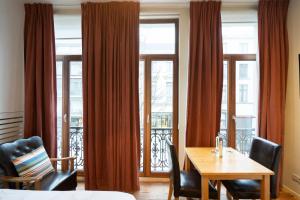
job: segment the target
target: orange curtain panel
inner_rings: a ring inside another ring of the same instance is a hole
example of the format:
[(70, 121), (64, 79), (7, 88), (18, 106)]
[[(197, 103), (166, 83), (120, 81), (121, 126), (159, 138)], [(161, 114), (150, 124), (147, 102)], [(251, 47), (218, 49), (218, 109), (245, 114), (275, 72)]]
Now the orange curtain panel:
[(53, 13), (53, 9), (52, 5), (46, 4), (25, 4), (25, 14), (24, 37), (25, 59), (25, 67), (24, 71), (25, 75), (25, 95), (24, 118), (24, 137), (39, 136), (42, 138), (46, 150), (51, 157), (56, 157), (57, 147), (56, 106), (57, 102), (56, 87), (56, 66), (55, 43)]
[(283, 144), (285, 110), (285, 108), (288, 62), (288, 44), (287, 21), (287, 14), (289, 2), (288, 0), (262, 0), (259, 2), (258, 19), (259, 47), (260, 80), (259, 111), (259, 133), (261, 137), (271, 140), (279, 144)]
[(86, 3), (82, 4), (83, 57), (83, 90), (84, 112), (84, 152), (85, 188), (91, 190), (106, 190), (133, 191), (139, 189), (139, 137), (140, 132), (139, 117), (139, 89), (138, 85), (139, 75), (139, 16), (140, 6), (138, 2), (108, 2), (106, 3)]
[[(259, 50), (260, 78), (259, 107), (258, 117), (259, 135), (262, 137), (277, 143), (283, 145), (284, 141), (285, 108), (286, 97), (287, 77), (289, 53), (287, 26), (287, 16), (289, 0), (260, 0), (258, 10), (258, 28)], [(282, 170), (280, 169), (280, 173), (279, 177), (281, 177)]]
[(188, 88), (187, 118), (186, 141), (186, 147), (207, 146), (213, 146), (215, 143), (215, 137), (220, 128), (221, 104), (222, 96), (223, 74), (223, 58), (221, 20), (221, 1), (196, 1), (190, 3), (190, 48), (189, 65)]

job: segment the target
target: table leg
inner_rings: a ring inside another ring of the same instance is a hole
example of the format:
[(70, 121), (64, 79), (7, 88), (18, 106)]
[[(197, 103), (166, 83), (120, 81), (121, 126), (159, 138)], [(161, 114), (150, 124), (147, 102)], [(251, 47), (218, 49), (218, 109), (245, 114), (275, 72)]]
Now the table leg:
[(209, 200), (209, 181), (208, 177), (206, 177), (202, 175), (201, 182), (201, 192), (202, 192), (201, 196), (202, 198), (200, 199), (205, 200)]
[(261, 184), (261, 199), (264, 200), (270, 200), (270, 175), (265, 175), (262, 177)]
[(190, 171), (190, 160), (186, 154), (185, 159), (185, 169), (186, 171)]

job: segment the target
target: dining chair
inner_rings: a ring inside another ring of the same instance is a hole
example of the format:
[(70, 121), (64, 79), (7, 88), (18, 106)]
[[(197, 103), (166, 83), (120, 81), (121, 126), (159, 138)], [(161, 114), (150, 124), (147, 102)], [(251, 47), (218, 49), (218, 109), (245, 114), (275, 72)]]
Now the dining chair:
[[(278, 170), (280, 161), (281, 147), (280, 145), (259, 137), (254, 137), (252, 143), (250, 151), (249, 158), (250, 158), (264, 166), (269, 169), (275, 173), (270, 178), (270, 193), (272, 200), (278, 197), (277, 183), (278, 179)], [(261, 194), (260, 189), (260, 180), (227, 180), (222, 182), (227, 190), (228, 196), (233, 198), (234, 200), (239, 199), (259, 199)], [(242, 162), (241, 165), (242, 168)]]
[[(170, 169), (170, 182), (169, 189), (168, 200), (171, 200), (172, 194), (173, 192), (175, 199), (176, 200), (178, 200), (181, 195), (181, 197), (194, 198), (201, 198), (201, 177), (197, 171), (193, 170), (189, 172), (184, 171), (180, 171), (180, 169), (178, 159), (175, 148), (171, 141), (168, 138), (166, 141), (167, 145), (168, 157), (168, 161)], [(209, 182), (209, 195), (210, 199), (218, 199), (218, 193), (216, 189)]]

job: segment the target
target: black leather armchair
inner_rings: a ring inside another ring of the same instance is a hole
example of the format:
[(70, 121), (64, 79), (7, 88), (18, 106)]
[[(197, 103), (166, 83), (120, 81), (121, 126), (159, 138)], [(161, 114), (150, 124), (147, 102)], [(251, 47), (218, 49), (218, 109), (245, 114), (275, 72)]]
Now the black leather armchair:
[[(74, 169), (74, 158), (50, 159), (56, 171), (49, 174), (41, 179), (34, 177), (25, 178), (23, 177), (19, 177), (12, 162), (14, 158), (21, 156), (34, 150), (43, 145), (43, 143), (40, 137), (35, 136), (28, 139), (20, 139), (16, 141), (11, 143), (7, 143), (0, 145), (0, 167), (4, 174), (0, 179), (3, 183), (6, 188), (17, 189), (29, 189), (46, 190), (50, 191), (55, 190), (75, 190), (77, 186), (77, 173)], [(60, 161), (66, 165), (69, 168), (61, 172), (57, 170), (57, 162)]]
[[(278, 170), (280, 161), (281, 147), (280, 145), (258, 137), (254, 137), (250, 151), (249, 157), (257, 162), (273, 171), (274, 175), (270, 177), (270, 192), (271, 198), (277, 198), (278, 194), (277, 188)], [(260, 199), (260, 180), (234, 180), (232, 181), (222, 181), (223, 185), (225, 186), (227, 190), (233, 198), (234, 199)]]
[[(178, 160), (174, 145), (167, 139), (166, 141), (167, 143), (168, 149), (167, 147), (168, 155), (168, 160), (170, 167), (170, 184), (169, 191), (168, 200), (170, 200), (173, 192), (174, 190), (174, 194), (175, 200), (179, 200), (179, 196), (193, 198), (201, 198), (201, 177), (197, 171), (185, 172), (187, 171), (180, 171), (179, 163)], [(218, 193), (216, 189), (210, 183), (209, 186), (209, 195), (210, 199), (218, 199)]]

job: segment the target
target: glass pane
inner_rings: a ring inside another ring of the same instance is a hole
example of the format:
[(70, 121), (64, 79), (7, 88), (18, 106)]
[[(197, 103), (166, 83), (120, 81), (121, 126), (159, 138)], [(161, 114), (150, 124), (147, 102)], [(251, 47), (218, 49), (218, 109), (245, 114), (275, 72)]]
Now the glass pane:
[(70, 63), (70, 156), (76, 156), (77, 158), (75, 163), (75, 167), (78, 169), (83, 169), (83, 108), (82, 85), (82, 62), (80, 61), (73, 61), (71, 62)]
[(70, 15), (66, 14), (55, 14), (54, 16), (55, 34), (55, 38), (81, 38), (82, 35), (81, 30), (81, 15), (79, 14)]
[(173, 61), (152, 61), (151, 66), (151, 105), (151, 172), (167, 172), (169, 168), (167, 160), (166, 141), (166, 137), (172, 140), (173, 114)]
[(174, 23), (171, 23), (167, 24), (140, 24), (140, 54), (175, 54), (175, 25)]
[(144, 73), (145, 63), (144, 61), (140, 61), (139, 64), (139, 101), (140, 119), (140, 172), (143, 172), (143, 168), (144, 150), (144, 84), (145, 78)]
[(81, 55), (82, 53), (81, 26), (81, 15), (54, 15), (55, 32), (56, 44), (56, 55)]
[(223, 23), (222, 26), (223, 46), (223, 50), (224, 54), (256, 54), (257, 52), (257, 24), (255, 23)]
[(220, 135), (221, 135), (224, 141), (224, 146), (228, 146), (228, 127), (227, 129), (228, 121), (228, 61), (223, 61), (223, 82), (222, 102), (221, 109)]
[(62, 157), (62, 128), (63, 124), (62, 117), (62, 76), (63, 70), (62, 63), (61, 61), (57, 61), (56, 64), (56, 70), (57, 88), (57, 155), (58, 157)]
[(82, 53), (82, 40), (80, 39), (56, 39), (56, 55), (81, 55)]
[(258, 71), (256, 61), (237, 61), (236, 64), (236, 148), (241, 152), (245, 154), (249, 153), (252, 140), (253, 137), (257, 135), (257, 120), (258, 98)]

